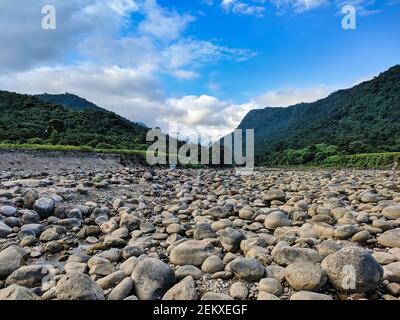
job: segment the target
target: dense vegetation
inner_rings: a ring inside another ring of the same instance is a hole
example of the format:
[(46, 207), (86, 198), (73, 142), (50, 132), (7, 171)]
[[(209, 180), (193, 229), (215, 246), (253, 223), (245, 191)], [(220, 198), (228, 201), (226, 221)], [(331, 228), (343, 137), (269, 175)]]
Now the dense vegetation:
[(65, 107), (76, 109), (76, 110), (91, 109), (99, 111), (103, 110), (93, 103), (85, 99), (73, 94), (68, 93), (62, 94), (49, 94), (45, 93), (45, 94), (34, 95), (37, 99), (53, 104), (61, 105)]
[(53, 145), (86, 146), (98, 149), (118, 149), (143, 150), (147, 148), (146, 138), (147, 128), (131, 122), (113, 113), (100, 108), (96, 109), (90, 108), (81, 109), (77, 108), (69, 108), (45, 102), (32, 96), (0, 91), (0, 143), (32, 144), (41, 145), (49, 144)]
[(395, 66), (372, 80), (360, 84), (350, 89), (337, 91), (326, 98), (312, 103), (304, 103), (286, 108), (267, 108), (260, 110), (253, 110), (248, 113), (239, 126), (240, 129), (255, 129), (255, 140), (256, 162), (261, 165), (291, 165), (337, 163), (348, 162), (348, 155), (372, 153), (384, 153), (400, 151), (400, 66)]

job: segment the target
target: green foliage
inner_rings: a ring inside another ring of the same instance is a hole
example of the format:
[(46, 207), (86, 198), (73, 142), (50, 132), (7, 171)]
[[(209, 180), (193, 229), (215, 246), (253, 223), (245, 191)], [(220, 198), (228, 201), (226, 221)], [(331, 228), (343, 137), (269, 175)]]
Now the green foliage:
[[(322, 163), (325, 159), (336, 155), (340, 158), (345, 155), (368, 153), (384, 153), (400, 151), (400, 66), (395, 66), (372, 80), (360, 84), (350, 89), (337, 91), (326, 98), (312, 103), (305, 103), (285, 108), (266, 108), (262, 110), (253, 110), (248, 113), (239, 126), (240, 129), (255, 129), (255, 141), (256, 163), (263, 165), (272, 165), (318, 163)], [(369, 163), (382, 160), (368, 160)]]
[(372, 153), (370, 154), (357, 154), (353, 155), (333, 156), (327, 158), (322, 164), (326, 166), (339, 167), (346, 167), (369, 168), (390, 168), (395, 161), (399, 161), (400, 157), (400, 153)]
[(31, 96), (12, 93), (0, 90), (0, 143), (28, 144), (41, 145), (45, 144), (69, 146), (86, 146), (99, 149), (110, 149), (143, 150), (147, 148), (146, 135), (148, 128), (131, 122), (111, 112), (98, 108), (74, 109), (48, 103)]
[(61, 105), (69, 108), (73, 108), (77, 110), (90, 109), (99, 111), (103, 110), (94, 104), (78, 96), (69, 93), (61, 94), (49, 94), (45, 93), (45, 94), (36, 95), (35, 97), (43, 101), (53, 104)]

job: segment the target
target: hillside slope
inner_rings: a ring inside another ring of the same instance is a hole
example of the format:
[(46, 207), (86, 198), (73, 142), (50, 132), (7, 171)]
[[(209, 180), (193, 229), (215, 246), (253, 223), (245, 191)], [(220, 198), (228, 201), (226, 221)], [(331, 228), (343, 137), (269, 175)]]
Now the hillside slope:
[(304, 164), (335, 155), (363, 153), (400, 151), (400, 65), (391, 68), (374, 79), (362, 83), (352, 88), (335, 92), (326, 98), (312, 103), (305, 103), (283, 108), (268, 108), (250, 111), (239, 125), (238, 129), (255, 129), (255, 139), (256, 157), (258, 164)]
[(42, 143), (78, 146), (86, 145), (98, 148), (109, 148), (142, 149), (146, 147), (145, 137), (148, 130), (146, 127), (133, 123), (114, 113), (100, 108), (69, 108), (45, 102), (32, 96), (8, 92), (0, 90), (0, 143), (27, 143), (44, 144)]
[(70, 93), (60, 94), (49, 94), (45, 93), (43, 94), (35, 95), (35, 97), (41, 100), (52, 104), (56, 104), (61, 105), (65, 107), (72, 108), (77, 110), (90, 109), (99, 111), (104, 109), (100, 108), (93, 103), (87, 100), (76, 95)]

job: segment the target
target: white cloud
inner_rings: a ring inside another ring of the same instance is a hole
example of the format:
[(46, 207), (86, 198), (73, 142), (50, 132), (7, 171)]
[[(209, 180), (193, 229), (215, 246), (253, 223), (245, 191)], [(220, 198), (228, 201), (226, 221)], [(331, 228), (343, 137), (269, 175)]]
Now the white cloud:
[(301, 13), (321, 6), (330, 2), (326, 0), (270, 0), (270, 2), (276, 6), (278, 11), (286, 10), (288, 9), (292, 10), (296, 13)]
[[(25, 0), (3, 0), (0, 5), (2, 18), (0, 22), (0, 30), (10, 30), (14, 32), (1, 32), (0, 42), (6, 44), (0, 52), (0, 71), (10, 72), (14, 70), (21, 71), (44, 66), (58, 65), (72, 58), (72, 63), (78, 64), (84, 61), (91, 61), (106, 67), (117, 63), (122, 67), (140, 69), (144, 72), (161, 73), (168, 73), (180, 79), (192, 79), (198, 76), (197, 68), (203, 63), (216, 62), (228, 59), (238, 61), (242, 61), (252, 57), (253, 53), (248, 50), (234, 49), (204, 40), (193, 40), (185, 35), (188, 26), (195, 20), (193, 16), (162, 7), (154, 0), (53, 0), (57, 15), (57, 29), (49, 31), (41, 29), (41, 8), (48, 1), (38, 0), (34, 4), (26, 5)], [(141, 20), (132, 20), (130, 14), (140, 15)]]
[(123, 16), (139, 10), (139, 6), (138, 5), (135, 1), (131, 0), (109, 0), (109, 1), (108, 5), (115, 11), (119, 14)]
[[(339, 8), (347, 4), (350, 4), (356, 7), (360, 15), (366, 15), (375, 13), (380, 11), (368, 9), (368, 7), (376, 3), (376, 0), (220, 0), (220, 7), (227, 13), (232, 13), (257, 16), (262, 17), (266, 11), (268, 6), (271, 5), (275, 8), (278, 14), (285, 12), (292, 12), (298, 14), (325, 6), (331, 5), (335, 8)], [(214, 0), (206, 0), (202, 2), (210, 6), (214, 4)], [(386, 0), (386, 4), (390, 5), (399, 0)]]
[(152, 127), (158, 126), (167, 131), (170, 123), (178, 123), (178, 127), (182, 137), (190, 134), (193, 129), (213, 140), (221, 137), (227, 134), (237, 127), (242, 119), (250, 110), (270, 106), (286, 106), (302, 102), (310, 102), (327, 96), (333, 89), (321, 86), (304, 89), (292, 89), (277, 91), (269, 91), (242, 104), (222, 100), (214, 96), (206, 95), (190, 95), (172, 98), (165, 93), (159, 80), (150, 74), (137, 69), (114, 66), (103, 68), (94, 65), (88, 64), (79, 66), (66, 66), (39, 68), (10, 75), (4, 74), (0, 75), (0, 87), (6, 90), (33, 94), (46, 92), (51, 93), (71, 92), (83, 97), (106, 109), (113, 111), (133, 121), (142, 122)]
[(162, 7), (157, 4), (156, 0), (146, 0), (141, 8), (146, 18), (139, 25), (139, 29), (143, 34), (147, 34), (152, 36), (158, 39), (167, 40), (174, 40), (178, 39), (189, 24), (195, 20), (195, 17), (190, 15), (186, 14), (181, 15), (174, 11), (168, 10)]
[(324, 86), (319, 86), (301, 89), (289, 89), (268, 91), (265, 93), (255, 98), (254, 100), (256, 104), (266, 107), (285, 107), (293, 105), (304, 102), (313, 102), (320, 99), (327, 97), (333, 90), (333, 88)]
[(261, 17), (264, 15), (265, 11), (266, 10), (264, 6), (256, 5), (246, 2), (238, 0), (222, 0), (221, 5), (221, 6), (224, 11), (228, 13), (230, 12), (238, 14), (249, 15), (253, 15)]

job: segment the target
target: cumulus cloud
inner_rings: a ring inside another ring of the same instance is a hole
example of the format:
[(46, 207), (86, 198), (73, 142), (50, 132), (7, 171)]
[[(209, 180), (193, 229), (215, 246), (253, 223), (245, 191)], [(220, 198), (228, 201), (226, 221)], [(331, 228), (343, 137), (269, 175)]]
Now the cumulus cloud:
[(222, 0), (221, 5), (222, 9), (226, 12), (229, 12), (238, 14), (249, 15), (253, 15), (261, 17), (264, 15), (266, 9), (264, 6), (256, 5), (253, 3), (249, 2), (245, 2), (238, 0)]
[[(168, 130), (170, 122), (178, 122), (183, 135), (187, 134), (192, 128), (214, 140), (231, 132), (251, 109), (273, 106), (285, 106), (301, 102), (309, 102), (326, 96), (331, 89), (322, 86), (313, 88), (269, 91), (244, 103), (226, 101), (210, 95), (189, 95), (173, 97), (164, 92), (160, 75), (168, 74), (179, 79), (189, 80), (201, 76), (201, 68), (220, 61), (240, 62), (254, 57), (255, 53), (250, 50), (230, 47), (206, 40), (194, 39), (186, 34), (188, 25), (195, 20), (192, 16), (161, 7), (155, 0), (69, 0), (52, 0), (57, 10), (57, 30), (45, 31), (41, 29), (41, 8), (47, 1), (37, 0), (34, 5), (25, 5), (25, 0), (6, 1), (0, 3), (1, 16), (0, 29), (14, 31), (0, 33), (0, 41), (4, 44), (0, 53), (0, 89), (33, 94), (46, 92), (53, 93), (72, 92), (92, 101), (101, 107), (117, 113), (133, 121), (143, 122), (150, 126)], [(211, 79), (208, 86), (214, 95), (220, 90), (219, 85)], [(134, 20), (138, 27), (134, 28), (129, 18), (131, 14), (140, 16), (140, 20)], [(251, 3), (261, 6), (265, 1), (259, 0)], [(225, 2), (232, 10), (234, 3)]]
[(158, 5), (155, 0), (146, 0), (143, 5), (142, 9), (145, 16), (145, 18), (139, 25), (139, 30), (144, 34), (148, 34), (162, 40), (174, 40), (179, 38), (188, 25), (195, 20), (194, 16), (187, 14), (182, 15), (174, 11), (168, 10)]
[[(268, 8), (272, 5), (278, 14), (281, 14), (285, 12), (291, 12), (298, 14), (322, 7), (331, 5), (336, 9), (345, 5), (348, 4), (355, 6), (360, 15), (366, 15), (378, 12), (378, 11), (369, 9), (369, 7), (376, 3), (376, 0), (218, 0), (220, 6), (224, 12), (229, 13), (247, 15), (252, 15), (260, 17), (263, 17)], [(216, 0), (203, 0), (203, 3), (207, 5), (213, 5)], [(398, 0), (386, 0), (386, 4), (390, 5), (398, 2)]]
[(311, 102), (327, 97), (334, 89), (331, 87), (321, 86), (311, 87), (310, 88), (298, 89), (291, 88), (283, 90), (275, 90), (269, 91), (255, 98), (254, 100), (257, 105), (261, 105), (265, 107), (284, 107), (293, 105), (304, 102), (304, 103)]
[[(206, 61), (216, 62), (226, 59), (242, 61), (253, 56), (250, 50), (234, 49), (204, 40), (194, 40), (184, 35), (188, 25), (196, 19), (188, 14), (181, 14), (175, 11), (161, 6), (154, 0), (56, 0), (52, 1), (57, 13), (57, 30), (42, 30), (41, 25), (41, 9), (48, 1), (38, 0), (34, 4), (26, 5), (25, 0), (3, 0), (0, 5), (2, 18), (0, 24), (1, 30), (12, 30), (12, 32), (1, 32), (0, 42), (5, 44), (0, 52), (0, 71), (6, 72), (21, 71), (36, 67), (56, 65), (71, 59), (75, 64), (85, 61), (93, 61), (106, 67), (117, 62), (120, 66), (130, 68), (140, 68), (146, 72), (166, 72), (178, 78), (189, 79), (198, 75), (191, 64)], [(138, 15), (135, 20), (130, 19), (132, 14)]]

